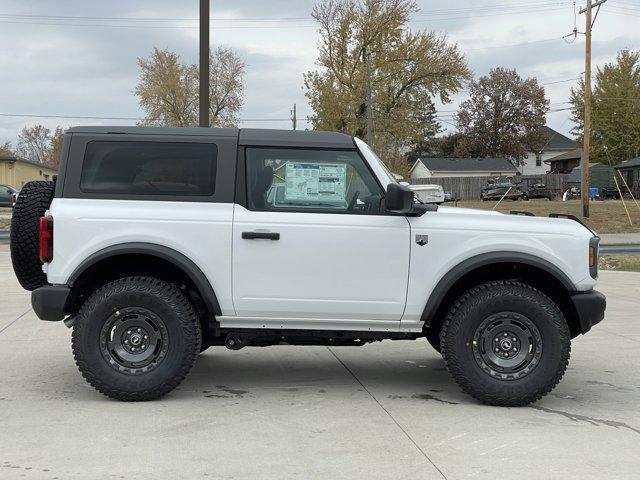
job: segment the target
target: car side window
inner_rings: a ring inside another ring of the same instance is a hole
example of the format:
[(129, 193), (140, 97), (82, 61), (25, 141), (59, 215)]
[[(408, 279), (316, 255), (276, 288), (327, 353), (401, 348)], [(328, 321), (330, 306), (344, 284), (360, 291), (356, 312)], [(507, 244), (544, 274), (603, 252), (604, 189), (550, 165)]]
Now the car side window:
[(81, 176), (80, 187), (81, 191), (87, 193), (111, 193), (133, 195), (154, 195), (205, 196), (214, 194), (217, 157), (217, 148), (215, 144), (201, 143), (118, 141), (92, 141), (87, 144)]
[(384, 193), (361, 157), (354, 151), (326, 150), (282, 148), (248, 148), (246, 152), (246, 173), (248, 205), (249, 210), (266, 211), (299, 211), (303, 212), (369, 214), (380, 212), (380, 206)]

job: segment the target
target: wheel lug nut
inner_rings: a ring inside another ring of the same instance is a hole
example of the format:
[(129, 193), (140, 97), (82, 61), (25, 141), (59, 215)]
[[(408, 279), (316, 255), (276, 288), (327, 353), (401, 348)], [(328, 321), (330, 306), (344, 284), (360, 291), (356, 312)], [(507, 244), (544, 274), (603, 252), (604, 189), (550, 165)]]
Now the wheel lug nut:
[(127, 334), (131, 334), (131, 330), (129, 330), (128, 329)]
[(499, 349), (497, 348), (494, 350), (497, 352), (499, 352)]
[(518, 350), (515, 348), (513, 348), (513, 351), (515, 352)]
[(129, 342), (130, 341), (126, 340), (125, 339), (124, 344), (129, 344)]
[(514, 336), (512, 339), (515, 343), (517, 340)]
[(148, 336), (146, 335), (144, 335), (144, 339), (148, 339)]
[(138, 327), (137, 332), (140, 333), (141, 331), (140, 327), (139, 329)]
[(506, 333), (505, 332), (503, 336), (506, 337), (509, 335)]

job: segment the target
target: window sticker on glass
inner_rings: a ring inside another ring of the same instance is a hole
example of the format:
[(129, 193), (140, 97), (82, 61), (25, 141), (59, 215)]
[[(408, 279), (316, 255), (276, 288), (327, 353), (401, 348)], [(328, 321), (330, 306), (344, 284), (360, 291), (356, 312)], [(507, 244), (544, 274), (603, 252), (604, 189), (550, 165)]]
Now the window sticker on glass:
[(288, 162), (286, 165), (285, 200), (290, 201), (294, 200), (303, 201), (344, 201), (346, 192), (346, 164), (334, 164), (298, 162)]

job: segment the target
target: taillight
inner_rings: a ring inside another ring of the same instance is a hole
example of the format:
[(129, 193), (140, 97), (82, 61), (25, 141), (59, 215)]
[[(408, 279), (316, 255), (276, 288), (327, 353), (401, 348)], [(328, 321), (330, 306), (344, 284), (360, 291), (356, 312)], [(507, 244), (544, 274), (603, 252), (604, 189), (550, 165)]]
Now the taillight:
[(17, 196), (15, 193), (11, 195), (11, 201), (12, 205), (16, 205), (15, 204), (17, 200)]
[(39, 218), (39, 257), (41, 262), (44, 263), (51, 262), (53, 259), (53, 216), (44, 216)]

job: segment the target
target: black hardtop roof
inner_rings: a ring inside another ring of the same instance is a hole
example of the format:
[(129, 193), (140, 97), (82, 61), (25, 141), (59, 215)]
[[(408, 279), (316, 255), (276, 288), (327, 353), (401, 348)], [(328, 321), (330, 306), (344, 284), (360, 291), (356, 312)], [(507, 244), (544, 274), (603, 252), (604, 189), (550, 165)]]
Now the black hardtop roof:
[(239, 145), (248, 146), (262, 146), (283, 147), (288, 146), (326, 148), (355, 149), (353, 138), (345, 134), (334, 132), (266, 129), (257, 129), (182, 127), (149, 127), (127, 126), (81, 126), (68, 129), (68, 133), (97, 134), (153, 135), (183, 136), (237, 137)]

